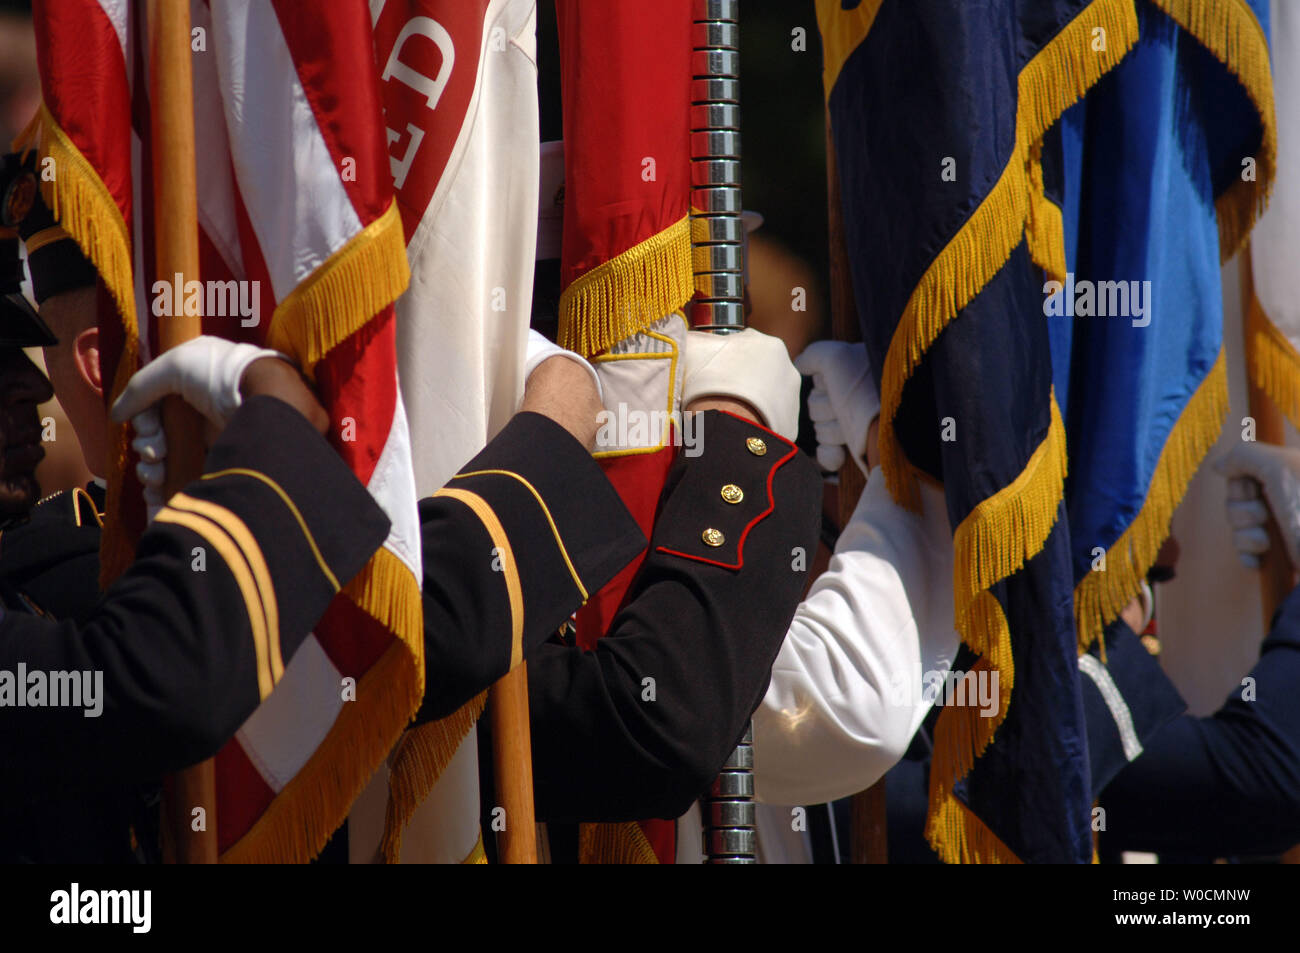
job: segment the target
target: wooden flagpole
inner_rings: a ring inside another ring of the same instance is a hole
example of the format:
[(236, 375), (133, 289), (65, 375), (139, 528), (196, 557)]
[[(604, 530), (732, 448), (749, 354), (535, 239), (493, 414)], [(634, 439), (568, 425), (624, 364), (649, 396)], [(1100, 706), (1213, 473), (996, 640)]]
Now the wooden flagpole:
[[(854, 299), (851, 273), (846, 250), (839, 181), (829, 111), (826, 113), (826, 161), (827, 167), (830, 300), (833, 338), (843, 341), (860, 341), (861, 335)], [(885, 781), (883, 777), (874, 784), (851, 798), (851, 857), (854, 864), (887, 864), (887, 841)], [(851, 460), (846, 460), (839, 473), (838, 503), (840, 528), (848, 524), (865, 487), (865, 480), (858, 466)]]
[[(1269, 548), (1262, 558), (1260, 569), (1261, 603), (1264, 630), (1268, 630), (1274, 613), (1294, 585), (1295, 569), (1291, 564), (1275, 520), (1270, 519), (1267, 525)], [(1257, 441), (1282, 446), (1285, 442), (1284, 420), (1280, 410), (1257, 384), (1247, 362), (1248, 413), (1255, 420)], [(1246, 242), (1238, 258), (1241, 289), (1243, 331), (1248, 355), (1251, 340), (1267, 320), (1254, 292), (1250, 242)], [(1300, 844), (1283, 853), (1282, 862), (1288, 864), (1300, 864)]]
[[(182, 290), (187, 281), (200, 279), (189, 4), (180, 0), (148, 0), (147, 23), (150, 56), (152, 172), (155, 184), (154, 213), (156, 274), (159, 280), (171, 281), (179, 274)], [(216, 863), (217, 857), (214, 763), (210, 759), (170, 777), (163, 812), (164, 851), (168, 861), (183, 863)], [(168, 447), (167, 470), (164, 495), (168, 497), (201, 473), (204, 453), (202, 418), (177, 396), (164, 401), (162, 416)], [(201, 334), (201, 316), (184, 314), (183, 296), (177, 296), (172, 313), (159, 319), (160, 349), (167, 350)], [(195, 808), (203, 808), (203, 830), (195, 831)]]
[(493, 748), (495, 790), (499, 804), (505, 810), (505, 829), (498, 835), (498, 850), (500, 862), (510, 864), (534, 864), (538, 862), (532, 775), (531, 744), (526, 663), (522, 662), (491, 686), (490, 711)]

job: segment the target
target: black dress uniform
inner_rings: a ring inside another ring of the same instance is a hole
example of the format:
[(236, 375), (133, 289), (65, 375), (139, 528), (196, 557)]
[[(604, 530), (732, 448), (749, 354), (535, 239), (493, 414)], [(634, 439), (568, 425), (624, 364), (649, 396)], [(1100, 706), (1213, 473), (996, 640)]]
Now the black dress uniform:
[[(269, 674), (287, 663), (343, 584), (357, 573), (386, 537), (390, 522), (332, 448), (297, 411), (269, 396), (246, 401), (209, 451), (203, 476), (170, 500), (141, 539), (136, 560), (79, 624), (34, 615), (23, 602), (0, 609), (0, 760), (8, 782), (0, 788), (0, 860), (69, 859), (56, 854), (67, 839), (50, 831), (50, 824), (66, 823), (41, 808), (51, 791), (122, 789), (210, 757), (229, 739), (269, 691)], [(55, 677), (70, 674), (102, 680), (92, 718), (86, 704), (50, 706)]]
[[(53, 620), (86, 621), (98, 602), (99, 549), (104, 503), (104, 490), (95, 483), (61, 492), (39, 502), (27, 519), (0, 532), (0, 607)], [(130, 786), (91, 784), (80, 786), (61, 785), (55, 790), (43, 790), (24, 807), (12, 806), (22, 817), (7, 818), (3, 830), (31, 831), (27, 844), (15, 853), (4, 852), (7, 858), (49, 862), (65, 860), (123, 863), (160, 859), (157, 850), (157, 806), (160, 802), (160, 786), (154, 783)]]
[[(758, 425), (723, 412), (707, 411), (700, 426), (702, 455), (679, 453), (664, 488), (648, 554), (606, 636), (589, 652), (555, 637), (556, 629), (594, 592), (645, 548), (646, 541), (591, 455), (572, 438), (542, 442), (552, 422), (523, 413), (437, 496), (421, 504), (425, 567), (427, 688), (423, 718), (439, 717), (454, 710), (524, 658), (528, 663), (535, 798), (539, 821), (616, 821), (681, 815), (716, 775), (766, 691), (772, 665), (806, 585), (820, 524), (821, 477), (814, 464), (790, 442)], [(479, 646), (450, 643), (459, 636), (444, 622), (452, 608), (430, 593), (430, 553), (440, 546), (438, 530), (446, 518), (481, 522), (479, 549), (488, 550), (494, 522), (515, 554), (517, 575), (473, 576), (477, 601), (497, 607), (481, 633)], [(462, 497), (474, 493), (487, 509)]]
[(0, 533), (0, 604), (49, 618), (84, 621), (98, 601), (99, 549), (105, 500), (104, 488), (93, 482), (84, 487), (63, 491), (39, 501), (27, 520)]

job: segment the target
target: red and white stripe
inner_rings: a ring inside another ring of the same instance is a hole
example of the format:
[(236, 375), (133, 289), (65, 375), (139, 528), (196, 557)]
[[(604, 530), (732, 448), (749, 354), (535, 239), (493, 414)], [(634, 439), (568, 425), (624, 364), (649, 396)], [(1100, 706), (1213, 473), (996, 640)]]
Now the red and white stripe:
[[(236, 319), (205, 318), (205, 331), (264, 342), (276, 307), (390, 208), (394, 200), (367, 0), (333, 0), (325, 5), (276, 0), (190, 0), (193, 27), (203, 29), (206, 49), (192, 55), (202, 279), (261, 281), (261, 324), (244, 330)], [(48, 111), (102, 179), (127, 226), (134, 266), (134, 296), (142, 359), (151, 353), (147, 320), (154, 268), (144, 6), (139, 0), (49, 0), (36, 11), (43, 86)], [(382, 622), (347, 598), (339, 598), (287, 667), (275, 690), (217, 757), (217, 814), (220, 851), (225, 852), (244, 838), (323, 744), (342, 709), (341, 681), (349, 676), (359, 683), (396, 640)], [(410, 440), (397, 380), (394, 307), (390, 304), (330, 350), (312, 369), (320, 397), (332, 417), (336, 447), (393, 521), (385, 547), (407, 570), (416, 593), (421, 569)], [(360, 786), (378, 765), (352, 766), (342, 786)], [(342, 440), (342, 422), (353, 420), (356, 439)], [(346, 159), (355, 171), (355, 181), (343, 174)]]

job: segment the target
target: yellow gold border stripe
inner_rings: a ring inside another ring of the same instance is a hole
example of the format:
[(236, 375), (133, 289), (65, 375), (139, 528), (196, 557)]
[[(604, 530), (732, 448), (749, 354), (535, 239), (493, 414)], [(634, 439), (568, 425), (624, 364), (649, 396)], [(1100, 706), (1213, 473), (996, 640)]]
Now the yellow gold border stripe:
[(523, 603), (521, 583), (508, 537), (498, 517), (484, 498), (470, 491), (452, 488), (443, 488), (433, 495), (437, 497), (447, 497), (458, 500), (466, 505), (476, 514), (487, 530), (499, 552), (503, 567), (512, 620), (511, 670), (522, 661)]
[(296, 519), (309, 546), (323, 574), (336, 592), (341, 588), (340, 583), (324, 559), (304, 518), (296, 505), (279, 484), (268, 476), (258, 471), (245, 468), (231, 468), (205, 474), (200, 478), (205, 481), (231, 475), (243, 475), (259, 480), (275, 491)]
[(254, 639), (260, 699), (266, 700), (274, 685), (269, 658), (268, 639), (264, 612), (251, 571), (235, 543), (220, 526), (195, 513), (180, 511), (168, 506), (158, 513), (155, 522), (176, 524), (191, 530), (215, 548), (233, 575), (244, 599), (247, 613)]
[(269, 650), (272, 680), (276, 684), (283, 678), (284, 666), (281, 648), (277, 600), (270, 572), (260, 545), (246, 525), (233, 511), (209, 501), (200, 500), (183, 493), (177, 493), (167, 502), (170, 507), (204, 516), (222, 528), (235, 542), (249, 563), (265, 611), (269, 640)]
[(508, 476), (518, 481), (530, 491), (542, 509), (551, 529), (565, 564), (585, 604), (589, 596), (570, 558), (557, 527), (547, 505), (540, 494), (528, 480), (515, 472), (501, 469), (489, 469), (456, 474), (452, 479), (461, 479), (485, 475), (501, 475)]

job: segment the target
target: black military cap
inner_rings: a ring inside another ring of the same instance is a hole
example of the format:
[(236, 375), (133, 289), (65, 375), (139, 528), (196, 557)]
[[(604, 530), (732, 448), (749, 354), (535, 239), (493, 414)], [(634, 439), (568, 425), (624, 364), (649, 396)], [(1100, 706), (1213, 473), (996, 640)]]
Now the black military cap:
[(57, 338), (43, 321), (20, 291), (5, 292), (0, 299), (0, 347), (26, 347), (49, 346), (57, 344)]

